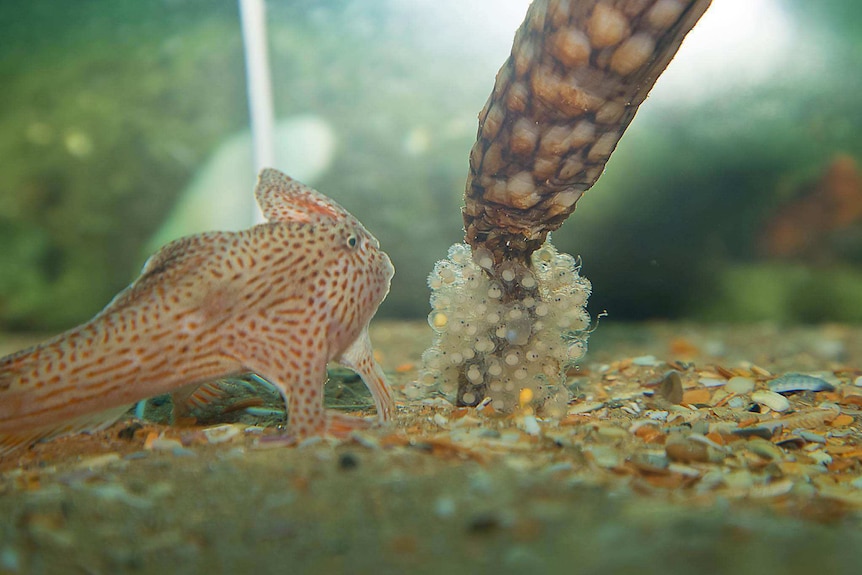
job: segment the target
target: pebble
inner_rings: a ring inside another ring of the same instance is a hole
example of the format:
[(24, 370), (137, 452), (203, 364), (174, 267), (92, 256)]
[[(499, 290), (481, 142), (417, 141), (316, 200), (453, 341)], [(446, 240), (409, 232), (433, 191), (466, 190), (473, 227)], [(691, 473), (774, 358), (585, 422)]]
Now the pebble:
[(780, 412), (787, 411), (790, 407), (790, 403), (788, 399), (782, 395), (773, 391), (759, 390), (751, 394), (751, 399), (758, 404), (766, 406), (775, 411)]
[(658, 366), (664, 364), (664, 362), (659, 360), (653, 355), (646, 355), (633, 358), (631, 362), (634, 365), (638, 366), (653, 367)]
[(642, 471), (649, 473), (661, 473), (666, 471), (669, 465), (668, 457), (665, 453), (657, 452), (647, 452), (643, 453), (635, 453), (628, 460)]
[(746, 406), (746, 402), (743, 398), (739, 397), (733, 397), (728, 402), (728, 406), (735, 409), (740, 409)]
[(826, 466), (832, 463), (833, 459), (831, 455), (822, 450), (816, 450), (808, 453), (807, 455), (813, 459), (818, 463), (822, 465)]
[(170, 438), (161, 437), (157, 437), (148, 444), (146, 448), (157, 451), (173, 451), (179, 449), (183, 449), (183, 445), (179, 440)]
[(357, 468), (359, 465), (359, 459), (354, 453), (350, 452), (345, 452), (340, 455), (338, 459), (338, 467), (343, 470), (351, 470)]
[(605, 402), (587, 402), (585, 403), (575, 404), (574, 406), (568, 409), (567, 414), (572, 415), (587, 413), (604, 407)]
[(666, 421), (670, 412), (663, 410), (647, 410), (644, 415), (648, 418), (652, 420), (659, 421)]
[(755, 386), (755, 382), (752, 378), (736, 376), (731, 378), (726, 384), (725, 389), (733, 393), (740, 395), (747, 394), (753, 391)]
[(622, 460), (619, 452), (615, 449), (609, 446), (597, 445), (588, 447), (587, 451), (592, 455), (595, 462), (598, 466), (605, 468), (616, 468), (621, 464)]
[(231, 424), (224, 424), (202, 429), (203, 433), (207, 440), (211, 444), (220, 444), (228, 441), (240, 433), (239, 427)]
[(452, 498), (447, 496), (436, 498), (434, 505), (434, 511), (437, 516), (441, 518), (448, 518), (453, 516), (457, 509), (456, 501)]
[(854, 385), (858, 387), (862, 387), (862, 376), (857, 376), (854, 380)]
[(20, 571), (21, 565), (20, 559), (17, 551), (12, 546), (5, 546), (0, 553), (0, 567), (4, 572), (17, 573)]
[(531, 415), (526, 415), (523, 419), (523, 428), (526, 433), (533, 436), (537, 436), (541, 433), (541, 429), (535, 416)]
[(711, 448), (706, 443), (692, 441), (677, 432), (668, 436), (665, 446), (666, 455), (673, 461), (686, 462), (707, 462), (713, 459), (713, 454)]

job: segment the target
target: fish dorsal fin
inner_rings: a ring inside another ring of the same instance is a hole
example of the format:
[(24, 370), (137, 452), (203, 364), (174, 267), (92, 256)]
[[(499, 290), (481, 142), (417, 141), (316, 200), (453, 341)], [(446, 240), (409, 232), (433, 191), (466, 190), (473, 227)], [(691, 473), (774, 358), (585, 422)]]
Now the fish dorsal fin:
[(338, 222), (350, 216), (341, 206), (319, 192), (274, 169), (266, 168), (260, 172), (255, 190), (256, 199), (266, 219), (271, 222), (328, 223)]
[(47, 425), (20, 431), (0, 432), (0, 458), (19, 448), (24, 448), (37, 442), (59, 436), (77, 433), (98, 431), (111, 425), (131, 408), (128, 404), (89, 414), (73, 419), (63, 421), (56, 425)]

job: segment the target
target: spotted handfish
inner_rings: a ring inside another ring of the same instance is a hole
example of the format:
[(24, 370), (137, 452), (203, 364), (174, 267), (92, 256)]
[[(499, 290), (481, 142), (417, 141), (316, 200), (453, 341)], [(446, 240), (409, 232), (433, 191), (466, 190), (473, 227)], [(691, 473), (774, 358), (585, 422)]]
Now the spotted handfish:
[(158, 394), (173, 393), (175, 413), (193, 399), (203, 383), (245, 373), (256, 373), (275, 385), (285, 399), (289, 415), (288, 433), (298, 438), (342, 432), (364, 424), (362, 419), (327, 414), (322, 401), (327, 362), (336, 361), (356, 371), (371, 390), (380, 422), (390, 420), (395, 406), (380, 366), (374, 361), (367, 325), (386, 295), (395, 269), (379, 244), (355, 217), (324, 195), (273, 169), (264, 169), (259, 176), (254, 195), (268, 222), (237, 232), (213, 232), (184, 237), (165, 246), (146, 262), (139, 277), (90, 321), (41, 344), (0, 359), (0, 454), (54, 435), (101, 428), (111, 424), (135, 402)]

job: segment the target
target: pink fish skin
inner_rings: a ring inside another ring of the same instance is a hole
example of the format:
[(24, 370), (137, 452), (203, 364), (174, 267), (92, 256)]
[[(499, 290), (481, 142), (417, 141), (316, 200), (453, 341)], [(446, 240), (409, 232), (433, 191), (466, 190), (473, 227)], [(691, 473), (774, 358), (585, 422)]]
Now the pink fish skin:
[(146, 262), (140, 276), (90, 321), (41, 344), (0, 359), (0, 454), (54, 435), (98, 428), (112, 423), (131, 404), (154, 395), (171, 392), (178, 407), (203, 383), (224, 377), (253, 372), (273, 383), (285, 398), (289, 413), (288, 432), (298, 438), (340, 432), (364, 425), (364, 420), (327, 414), (322, 403), (327, 361), (336, 361), (358, 372), (373, 395), (380, 423), (390, 420), (395, 409), (390, 388), (373, 356), (367, 326), (387, 293), (395, 269), (375, 238), (353, 216), (329, 198), (275, 170), (262, 170), (254, 194), (268, 222), (239, 232), (211, 232), (183, 238), (166, 245)]

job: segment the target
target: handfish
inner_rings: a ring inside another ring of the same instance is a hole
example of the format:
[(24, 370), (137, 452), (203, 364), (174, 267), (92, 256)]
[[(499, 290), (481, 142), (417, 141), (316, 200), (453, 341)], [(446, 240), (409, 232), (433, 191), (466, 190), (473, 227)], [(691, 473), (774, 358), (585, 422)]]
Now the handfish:
[(289, 414), (288, 433), (299, 438), (330, 433), (338, 434), (366, 424), (362, 419), (327, 413), (322, 402), (327, 362), (335, 360), (358, 373), (372, 393), (380, 423), (390, 420), (395, 409), (391, 391), (373, 355), (367, 325), (388, 292), (394, 268), (377, 241), (355, 217), (329, 198), (273, 169), (262, 169), (254, 193), (267, 222), (239, 232), (211, 232), (186, 237), (167, 244), (144, 264), (140, 276), (88, 322), (43, 343), (0, 359), (0, 455), (55, 435), (107, 427), (135, 402), (158, 394), (172, 393), (176, 412), (201, 398), (194, 396), (216, 379), (253, 372), (275, 385), (285, 399)]

